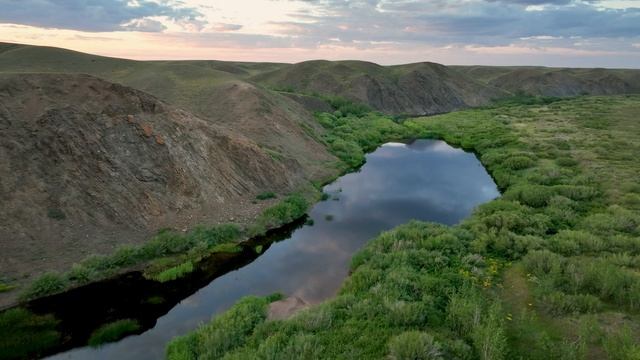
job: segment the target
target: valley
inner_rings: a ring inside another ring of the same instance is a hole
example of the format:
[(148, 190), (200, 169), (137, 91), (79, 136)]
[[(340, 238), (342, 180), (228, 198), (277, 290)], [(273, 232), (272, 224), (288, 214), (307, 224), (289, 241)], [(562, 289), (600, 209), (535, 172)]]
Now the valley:
[[(640, 213), (637, 177), (640, 70), (525, 67), (451, 66), (430, 63), (384, 66), (362, 61), (308, 61), (296, 64), (207, 61), (137, 61), (103, 57), (61, 49), (0, 43), (0, 199), (0, 236), (3, 251), (0, 260), (0, 358), (40, 357), (96, 343), (58, 356), (80, 358), (141, 358), (140, 349), (154, 343), (148, 358), (166, 356), (170, 359), (231, 358), (271, 358), (278, 353), (294, 358), (400, 358), (428, 350), (437, 358), (482, 359), (602, 358), (633, 359), (638, 353), (637, 322), (640, 282), (636, 270), (640, 247)], [(85, 327), (65, 318), (65, 303), (96, 303), (95, 318)], [(296, 295), (305, 306), (278, 320), (268, 318), (271, 304)], [(429, 164), (417, 157), (393, 163), (400, 151), (442, 158)], [(328, 284), (313, 276), (328, 270), (339, 272)], [(133, 294), (121, 303), (99, 291)], [(314, 280), (320, 296), (300, 290)], [(470, 160), (456, 168), (456, 155)], [(205, 301), (202, 294), (224, 301)]]

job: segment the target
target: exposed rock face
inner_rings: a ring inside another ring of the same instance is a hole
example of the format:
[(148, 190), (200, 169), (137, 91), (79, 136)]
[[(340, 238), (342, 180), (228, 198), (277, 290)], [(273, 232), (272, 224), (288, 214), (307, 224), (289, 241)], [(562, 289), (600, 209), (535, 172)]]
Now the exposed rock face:
[(310, 305), (300, 298), (296, 296), (292, 296), (285, 299), (273, 302), (269, 306), (267, 320), (281, 320), (286, 319), (290, 317), (301, 310), (306, 308)]
[(11, 278), (53, 269), (65, 269), (90, 254), (110, 252), (117, 244), (142, 242), (161, 227), (182, 228), (204, 223), (226, 222), (229, 217), (251, 219), (260, 209), (250, 203), (257, 193), (267, 190), (282, 192), (290, 191), (305, 181), (305, 174), (297, 161), (275, 158), (254, 142), (209, 120), (204, 120), (160, 101), (148, 94), (86, 75), (36, 74), (5, 74), (0, 76), (0, 228), (3, 255), (0, 259), (0, 273)]

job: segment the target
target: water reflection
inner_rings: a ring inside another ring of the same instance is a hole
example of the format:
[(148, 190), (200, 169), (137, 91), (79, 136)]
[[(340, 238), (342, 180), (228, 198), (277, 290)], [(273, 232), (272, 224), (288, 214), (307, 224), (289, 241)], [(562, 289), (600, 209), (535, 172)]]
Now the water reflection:
[(446, 224), (455, 224), (468, 215), (474, 207), (499, 195), (496, 186), (474, 155), (451, 147), (442, 141), (418, 140), (409, 144), (393, 143), (386, 144), (367, 156), (367, 162), (359, 172), (348, 174), (324, 188), (334, 198), (317, 204), (309, 214), (314, 221), (314, 226), (304, 226), (295, 231), (289, 239), (274, 244), (262, 255), (248, 265), (223, 275), (184, 300), (159, 319), (152, 329), (140, 335), (132, 336), (98, 349), (84, 348), (74, 350), (52, 357), (56, 359), (157, 359), (163, 356), (165, 345), (172, 337), (186, 333), (215, 314), (227, 309), (240, 298), (247, 295), (263, 295), (279, 292), (289, 295), (296, 295), (312, 303), (316, 303), (334, 295), (347, 275), (350, 259), (354, 253), (379, 232), (414, 219), (434, 221)]

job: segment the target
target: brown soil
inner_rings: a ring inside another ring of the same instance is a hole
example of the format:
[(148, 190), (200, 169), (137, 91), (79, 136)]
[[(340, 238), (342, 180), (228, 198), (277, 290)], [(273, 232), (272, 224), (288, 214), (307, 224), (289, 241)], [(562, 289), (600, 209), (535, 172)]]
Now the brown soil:
[(294, 296), (271, 303), (268, 310), (267, 320), (281, 320), (286, 319), (292, 316), (301, 310), (309, 307), (309, 304), (300, 298), (295, 296)]

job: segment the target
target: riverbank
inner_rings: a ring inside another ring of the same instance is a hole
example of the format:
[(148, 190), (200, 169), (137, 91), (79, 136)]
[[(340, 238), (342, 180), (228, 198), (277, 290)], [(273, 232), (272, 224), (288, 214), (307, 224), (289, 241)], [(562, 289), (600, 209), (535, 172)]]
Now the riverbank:
[[(140, 274), (144, 279), (160, 282), (166, 278), (173, 281), (178, 277), (187, 275), (194, 269), (193, 265), (204, 259), (241, 251), (237, 243), (250, 238), (258, 237), (270, 229), (275, 229), (303, 217), (310, 204), (321, 199), (320, 188), (342, 174), (357, 170), (364, 162), (364, 152), (372, 151), (386, 139), (398, 140), (407, 137), (403, 127), (379, 114), (369, 113), (367, 108), (344, 102), (336, 109), (337, 116), (330, 114), (323, 115), (327, 120), (321, 122), (327, 131), (318, 138), (342, 161), (338, 164), (327, 164), (335, 170), (335, 177), (321, 179), (298, 192), (279, 200), (266, 200), (272, 204), (250, 225), (242, 228), (233, 224), (226, 224), (209, 227), (199, 227), (187, 233), (172, 231), (163, 231), (148, 242), (139, 247), (123, 246), (112, 255), (104, 256), (92, 256), (65, 273), (47, 273), (22, 292), (23, 308), (34, 308), (28, 305), (34, 300), (40, 299), (46, 303), (45, 297), (64, 293), (70, 290), (77, 291), (84, 287), (94, 287), (104, 281), (115, 281), (127, 274)], [(47, 348), (56, 348), (66, 329), (58, 331), (59, 323), (52, 314), (26, 312), (17, 309), (1, 315), (7, 319), (7, 328), (0, 327), (0, 334), (8, 334), (12, 331), (9, 323), (25, 325), (24, 332), (54, 340), (42, 341), (47, 345), (40, 345), (37, 341), (20, 344), (22, 336), (5, 336), (6, 349), (17, 348), (17, 354), (40, 353)], [(39, 325), (41, 318), (51, 319), (44, 328)], [(15, 311), (21, 311), (21, 316), (13, 320)], [(182, 271), (186, 267), (189, 271)]]
[[(464, 111), (402, 123), (415, 136), (441, 138), (449, 143), (473, 150), (504, 192), (501, 198), (479, 207), (472, 217), (455, 227), (413, 222), (381, 235), (352, 259), (351, 275), (336, 298), (302, 312), (286, 321), (265, 321), (269, 299), (249, 297), (196, 332), (174, 340), (166, 349), (169, 359), (222, 358), (268, 358), (273, 355), (295, 358), (402, 358), (409, 357), (502, 359), (507, 358), (583, 358), (601, 353), (617, 359), (630, 359), (639, 352), (637, 308), (640, 303), (640, 277), (636, 272), (640, 250), (640, 190), (637, 185), (640, 132), (634, 115), (640, 113), (640, 96), (620, 97), (584, 97), (536, 105), (511, 104), (504, 107)], [(505, 284), (516, 292), (504, 291)]]

